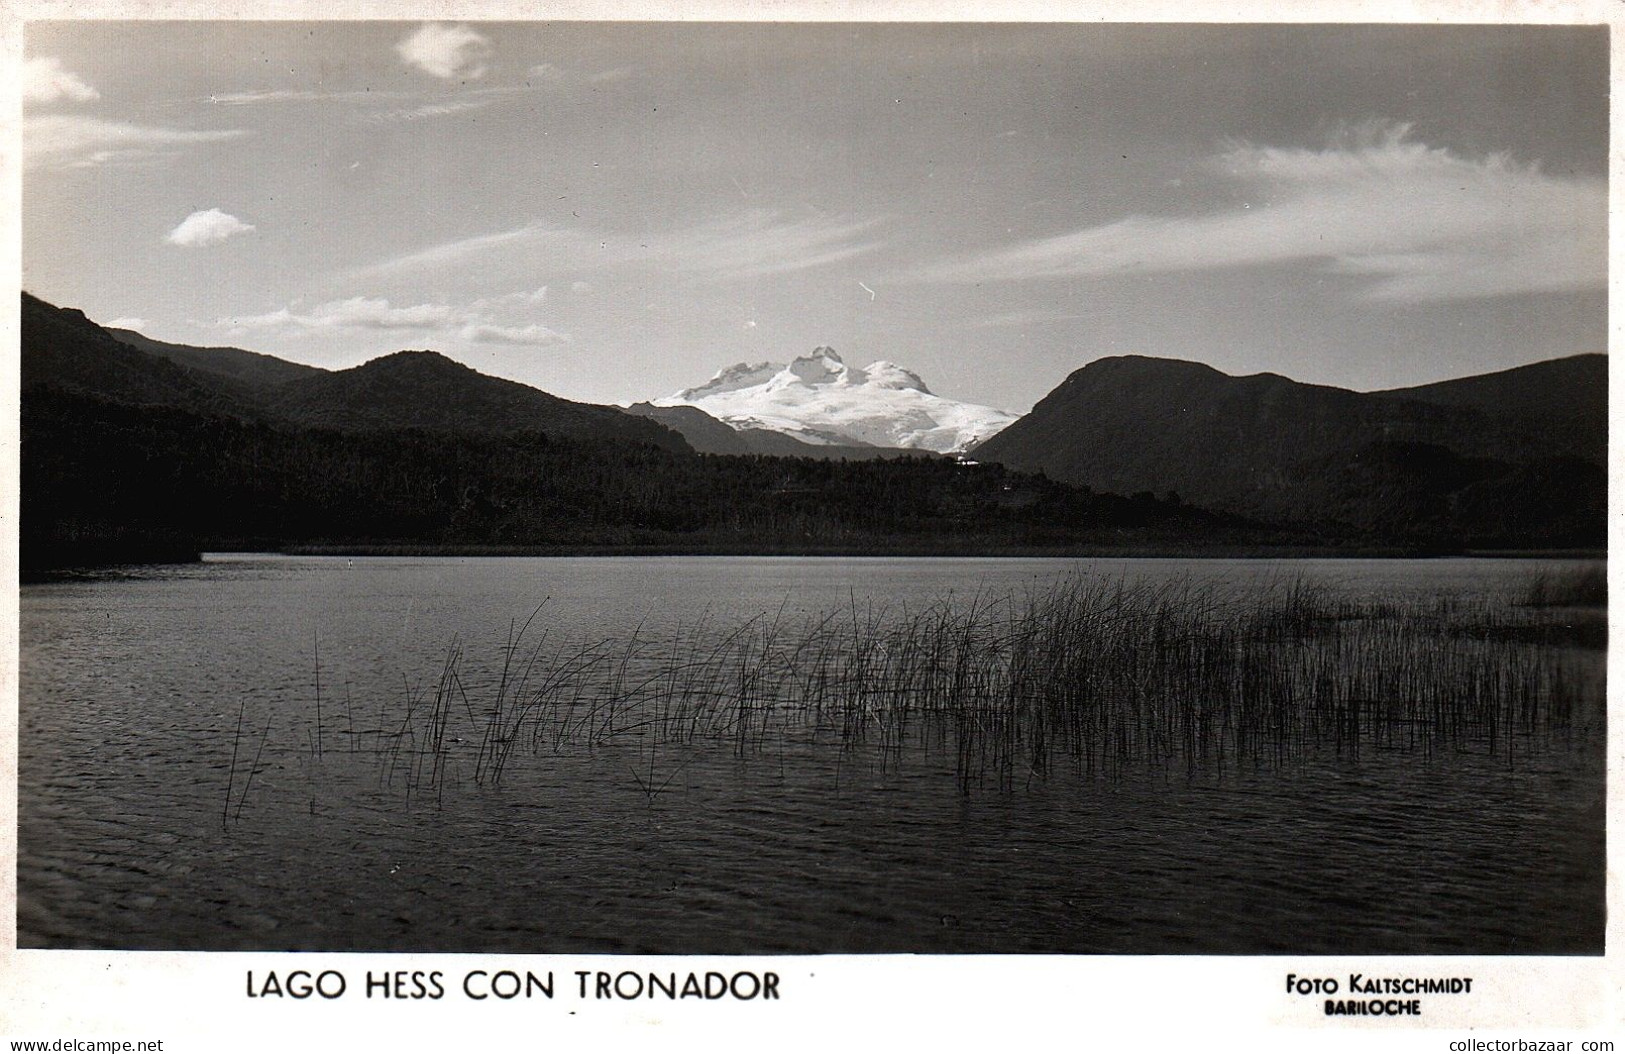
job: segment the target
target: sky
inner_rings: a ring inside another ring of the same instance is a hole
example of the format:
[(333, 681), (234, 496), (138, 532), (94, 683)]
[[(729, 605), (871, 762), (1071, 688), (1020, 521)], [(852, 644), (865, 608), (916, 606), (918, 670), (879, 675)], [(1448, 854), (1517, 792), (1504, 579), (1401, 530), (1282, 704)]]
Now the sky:
[(34, 22), (25, 31), (22, 286), (42, 298), (165, 341), (246, 348), (337, 369), (403, 348), (427, 348), (571, 399), (618, 404), (669, 395), (737, 362), (785, 361), (827, 344), (855, 365), (886, 358), (919, 373), (937, 394), (1023, 413), (1073, 371), (1102, 356), (1140, 353), (1365, 390), (1405, 386), (1606, 348), (1608, 45), (1606, 27), (1313, 25)]

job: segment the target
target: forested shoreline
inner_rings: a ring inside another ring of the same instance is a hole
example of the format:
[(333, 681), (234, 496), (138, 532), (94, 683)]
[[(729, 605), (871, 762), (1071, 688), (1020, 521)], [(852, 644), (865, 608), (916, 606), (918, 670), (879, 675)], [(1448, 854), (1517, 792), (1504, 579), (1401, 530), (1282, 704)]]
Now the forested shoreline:
[(1265, 536), (1259, 528), (1158, 497), (1101, 495), (993, 465), (967, 465), (944, 459), (844, 461), (683, 453), (637, 444), (600, 444), (530, 432), (498, 437), (407, 428), (360, 433), (279, 427), (161, 407), (130, 407), (61, 392), (39, 391), (25, 400), (22, 416), (22, 546), (25, 571), (115, 560), (171, 559), (208, 550), (276, 550), (315, 546), (337, 551), (367, 547), (581, 551), (826, 552), (1060, 552), (1079, 547), (1183, 541), (1195, 534), (1249, 545)]

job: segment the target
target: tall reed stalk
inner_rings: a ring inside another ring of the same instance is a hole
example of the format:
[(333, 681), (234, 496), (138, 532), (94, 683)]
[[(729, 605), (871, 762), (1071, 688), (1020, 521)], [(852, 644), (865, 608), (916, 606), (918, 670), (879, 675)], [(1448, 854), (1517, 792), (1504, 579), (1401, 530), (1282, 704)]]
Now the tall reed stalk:
[[(979, 594), (895, 612), (849, 599), (844, 610), (791, 619), (786, 608), (715, 626), (709, 615), (661, 634), (641, 625), (623, 639), (571, 643), (536, 625), (546, 602), (510, 628), (494, 677), (467, 679), (463, 645), (452, 643), (430, 688), (407, 692), (396, 730), (377, 750), (383, 782), (393, 782), (405, 751), (408, 795), (431, 790), (438, 802), (461, 757), (479, 787), (498, 788), (517, 758), (637, 746), (628, 769), (650, 805), (686, 762), (687, 752), (715, 744), (743, 759), (771, 753), (783, 768), (793, 742), (807, 746), (798, 756), (853, 761), (867, 753), (882, 771), (917, 762), (950, 765), (962, 794), (985, 788), (1007, 793), (1055, 777), (1109, 779), (1135, 772), (1199, 774), (1288, 765), (1319, 753), (1354, 760), (1369, 751), (1407, 751), (1426, 757), (1467, 749), (1515, 762), (1533, 738), (1598, 720), (1600, 689), (1575, 651), (1547, 633), (1547, 614), (1507, 598), (1359, 599), (1295, 579), (1242, 587), (1182, 578), (1154, 584), (1074, 577), (1020, 594)], [(659, 764), (660, 750), (686, 752)]]

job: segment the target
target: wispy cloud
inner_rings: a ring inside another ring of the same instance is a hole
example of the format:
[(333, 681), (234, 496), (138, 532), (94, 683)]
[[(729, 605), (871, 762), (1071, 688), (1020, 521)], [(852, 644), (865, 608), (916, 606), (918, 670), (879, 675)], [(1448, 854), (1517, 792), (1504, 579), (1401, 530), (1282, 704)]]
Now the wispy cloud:
[(303, 310), (287, 307), (263, 314), (220, 319), (217, 323), (236, 333), (251, 330), (332, 334), (347, 330), (404, 332), (430, 341), (539, 347), (567, 342), (568, 335), (539, 323), (496, 317), (491, 310), (500, 303), (513, 304), (535, 303), (528, 292), (509, 297), (495, 298), (464, 305), (428, 302), (395, 307), (388, 299), (362, 296), (325, 302)]
[[(353, 120), (373, 124), (393, 124), (481, 110), (506, 99), (530, 93), (538, 89), (527, 86), (502, 86), (474, 89), (468, 88), (409, 91), (259, 89), (211, 94), (207, 99), (212, 104), (233, 107), (244, 107), (283, 104), (335, 104), (351, 108)], [(446, 92), (456, 90), (457, 98), (448, 98)]]
[(1473, 159), (1413, 141), (1407, 125), (1371, 125), (1349, 131), (1323, 150), (1237, 144), (1210, 159), (1210, 171), (1241, 190), (1242, 206), (1195, 216), (1129, 216), (1119, 221), (949, 261), (924, 269), (913, 277), (944, 281), (1000, 281), (1066, 276), (1088, 277), (1230, 268), (1303, 262), (1332, 272), (1370, 277), (1363, 295), (1376, 300), (1406, 302), (1454, 300), (1522, 293), (1601, 288), (1606, 276), (1606, 182), (1601, 179), (1554, 175), (1499, 155)]
[(820, 215), (790, 219), (775, 210), (754, 209), (654, 239), (658, 255), (678, 270), (724, 278), (755, 278), (793, 272), (849, 260), (880, 248), (883, 243), (872, 236), (878, 221), (836, 219)]
[(120, 317), (105, 323), (105, 327), (111, 329), (123, 329), (141, 331), (145, 329), (149, 324), (148, 320), (138, 317)]
[(236, 235), (254, 232), (256, 228), (217, 208), (194, 211), (165, 236), (165, 242), (182, 247), (201, 247), (216, 244)]
[(397, 52), (405, 63), (442, 79), (479, 79), (486, 71), (485, 60), (492, 53), (489, 40), (466, 25), (449, 26), (437, 23), (424, 23), (416, 31), (396, 45)]
[(62, 67), (59, 59), (52, 57), (41, 57), (26, 60), (23, 73), (23, 100), (30, 103), (48, 103), (66, 99), (71, 101), (84, 102), (100, 98), (99, 92), (78, 76)]
[(446, 242), (356, 268), (343, 277), (352, 282), (467, 266), (477, 260), (498, 263), (505, 257), (532, 261), (556, 274), (622, 268), (673, 273), (697, 279), (729, 280), (762, 278), (841, 262), (876, 250), (882, 243), (872, 236), (878, 222), (835, 219), (821, 216), (790, 218), (772, 210), (759, 209), (740, 212), (684, 228), (633, 236), (619, 233), (533, 224)]
[[(687, 227), (636, 235), (579, 228), (560, 228), (537, 223), (441, 243), (356, 268), (341, 276), (349, 284), (478, 265), (501, 271), (564, 275), (621, 270), (664, 273), (702, 282), (756, 279), (839, 263), (872, 252), (883, 244), (873, 235), (879, 221), (836, 219), (820, 216), (793, 218), (765, 209), (740, 212)], [(577, 280), (572, 291), (592, 288)]]
[(241, 91), (216, 93), (208, 96), (208, 101), (216, 105), (237, 106), (250, 106), (263, 104), (340, 101), (369, 102), (412, 98), (414, 93), (394, 91), (378, 91), (356, 90), (337, 91), (294, 89), (254, 89)]
[(62, 165), (96, 163), (177, 151), (184, 147), (233, 139), (246, 135), (246, 131), (237, 129), (198, 130), (142, 125), (78, 115), (44, 115), (24, 118), (24, 148), (26, 160), (31, 164)]
[(349, 271), (342, 277), (351, 282), (364, 281), (394, 275), (433, 270), (453, 265), (459, 265), (501, 248), (515, 249), (548, 241), (556, 245), (569, 244), (579, 251), (586, 247), (590, 237), (582, 232), (553, 228), (540, 224), (528, 224), (516, 228), (448, 241), (372, 263)]
[(614, 83), (631, 78), (637, 71), (634, 67), (623, 66), (592, 72), (585, 72), (548, 62), (533, 65), (528, 72), (528, 78), (534, 82), (558, 85), (586, 84), (591, 85)]
[(368, 120), (375, 123), (397, 123), (449, 115), (487, 108), (494, 102), (494, 98), (485, 98), (456, 101), (426, 103), (415, 107), (389, 110), (369, 115)]
[(484, 297), (474, 301), (471, 307), (477, 310), (486, 310), (511, 306), (525, 306), (532, 307), (542, 305), (549, 297), (549, 287), (544, 285), (536, 289), (527, 291), (518, 291), (493, 297)]
[(241, 317), (231, 320), (234, 325), (250, 329), (291, 327), (322, 329), (338, 329), (347, 328), (385, 330), (438, 328), (452, 319), (454, 312), (449, 306), (441, 304), (421, 304), (394, 308), (386, 298), (353, 297), (348, 299), (326, 302), (301, 313), (285, 307), (265, 314)]
[(519, 326), (509, 326), (486, 323), (468, 323), (461, 328), (458, 335), (464, 340), (474, 343), (522, 346), (547, 346), (568, 340), (563, 334), (539, 324), (530, 324)]

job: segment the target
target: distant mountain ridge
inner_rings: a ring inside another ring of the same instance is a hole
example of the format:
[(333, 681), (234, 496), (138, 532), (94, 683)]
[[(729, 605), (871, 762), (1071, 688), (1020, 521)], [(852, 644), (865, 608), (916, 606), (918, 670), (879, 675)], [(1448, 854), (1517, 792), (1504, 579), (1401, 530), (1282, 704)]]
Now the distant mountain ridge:
[(405, 427), (487, 434), (540, 431), (582, 439), (646, 443), (674, 450), (689, 448), (679, 435), (657, 423), (610, 407), (572, 402), (520, 383), (485, 375), (433, 351), (403, 351), (376, 358), (351, 369), (319, 372), (280, 384), (269, 404), (278, 417), (305, 426), (356, 432)]
[(325, 372), (321, 368), (292, 362), (269, 355), (227, 346), (196, 347), (155, 340), (133, 330), (107, 327), (106, 332), (121, 342), (182, 366), (254, 385), (276, 386), (288, 381)]
[(133, 347), (117, 339), (77, 310), (58, 308), (24, 292), (21, 298), (20, 382), (24, 393), (46, 387), (75, 394), (110, 399), (135, 406), (172, 406), (196, 412), (244, 417), (253, 415), (252, 407), (234, 391), (224, 391), (196, 372)]
[[(1055, 482), (895, 449), (888, 458), (699, 457), (675, 431), (615, 408), (572, 403), (524, 385), (485, 376), (433, 352), (400, 352), (339, 372), (286, 366), (241, 350), (165, 345), (146, 352), (127, 334), (123, 341), (76, 312), (24, 295), (22, 303), (20, 441), (20, 569), (29, 575), (97, 565), (193, 560), (204, 550), (273, 551), (293, 547), (396, 552), (970, 553), (1067, 550), (1078, 545), (1173, 544), (1218, 533), (1241, 545), (1259, 536), (1254, 526), (1170, 503), (1088, 494)], [(780, 433), (744, 434), (710, 422), (741, 442), (783, 443), (795, 453), (812, 448)]]
[(362, 431), (413, 428), (487, 435), (523, 431), (548, 433), (591, 442), (644, 443), (671, 450), (689, 450), (681, 435), (655, 422), (614, 407), (572, 402), (520, 383), (485, 375), (432, 351), (408, 351), (385, 355), (349, 369), (329, 371), (235, 348), (201, 348), (156, 341), (129, 330), (106, 331), (76, 310), (58, 308), (26, 293), (22, 294), (22, 371), (24, 388), (49, 388), (126, 405), (159, 406), (291, 427)]
[(1271, 373), (1234, 377), (1196, 362), (1135, 356), (1103, 358), (1076, 371), (1020, 420), (972, 451), (974, 458), (1113, 493), (1169, 492), (1200, 506), (1271, 522), (1436, 539), (1473, 539), (1487, 543), (1523, 538), (1550, 544), (1601, 544), (1606, 489), (1607, 357), (1593, 353), (1483, 375), (1393, 391), (1365, 393), (1297, 382)]
[[(1027, 416), (972, 450), (967, 464), (917, 448), (839, 443), (840, 433), (808, 436), (722, 423), (693, 405), (617, 408), (573, 403), (519, 383), (489, 377), (434, 352), (399, 352), (338, 372), (306, 367), (235, 348), (193, 348), (105, 330), (80, 313), (22, 294), (22, 534), (34, 566), (195, 553), (204, 539), (219, 547), (360, 541), (437, 545), (699, 545), (725, 551), (888, 548), (975, 551), (977, 546), (1132, 545), (1155, 537), (1178, 545), (1255, 544), (1435, 552), (1475, 548), (1598, 548), (1606, 543), (1607, 358), (1590, 354), (1394, 391), (1359, 393), (1268, 374), (1234, 378), (1201, 363), (1139, 357), (1106, 358), (1074, 372)], [(916, 374), (884, 363), (854, 371), (824, 349), (759, 379), (771, 363), (721, 371), (702, 400), (759, 389), (930, 395)], [(769, 457), (692, 457), (695, 450)], [(873, 464), (915, 454), (923, 464)]]
[(653, 402), (655, 408), (694, 407), (740, 430), (756, 429), (781, 433), (810, 445), (920, 449), (943, 453), (956, 453), (991, 437), (1018, 416), (988, 407), (951, 400), (933, 394), (917, 374), (884, 359), (860, 368), (847, 365), (833, 348), (821, 347), (788, 363), (741, 363), (722, 369), (707, 382)]
[(1517, 457), (1520, 451), (1541, 450), (1551, 455), (1566, 455), (1594, 459), (1605, 455), (1608, 424), (1607, 355), (1592, 353), (1547, 360), (1496, 372), (1448, 380), (1425, 385), (1371, 393), (1377, 396), (1408, 399), (1477, 412), (1489, 425), (1484, 439), (1496, 456)]

